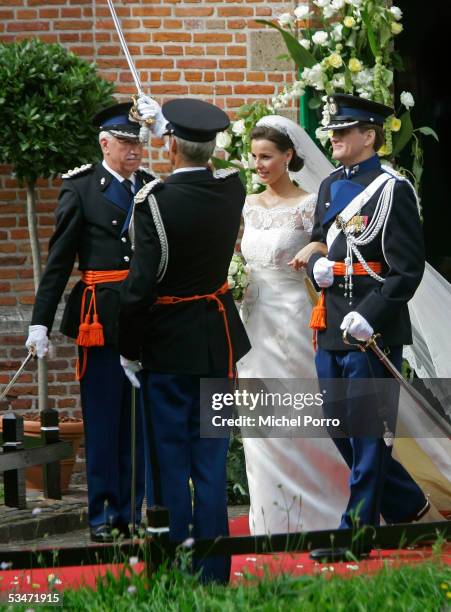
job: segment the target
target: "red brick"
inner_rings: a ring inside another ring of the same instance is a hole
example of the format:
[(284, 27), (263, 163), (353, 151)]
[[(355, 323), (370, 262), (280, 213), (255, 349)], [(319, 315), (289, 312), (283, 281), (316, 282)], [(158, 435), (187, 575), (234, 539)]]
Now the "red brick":
[(62, 8), (60, 12), (61, 17), (64, 18), (81, 18), (82, 16), (82, 12), (80, 7), (76, 7), (78, 8)]
[[(133, 32), (131, 33), (127, 33), (127, 42), (149, 42), (150, 38), (150, 34), (145, 33)], [(114, 38), (117, 39), (117, 37)]]
[(143, 47), (143, 54), (146, 55), (161, 55), (163, 52), (163, 47), (153, 45), (155, 46), (147, 46)]
[(190, 93), (192, 94), (199, 95), (203, 95), (214, 94), (215, 90), (213, 86), (209, 85), (200, 85), (194, 84), (190, 86)]
[(210, 60), (191, 59), (187, 60), (177, 60), (177, 67), (182, 68), (192, 68), (209, 69), (216, 68), (217, 64), (217, 60)]
[(33, 295), (27, 295), (23, 296), (19, 296), (18, 300), (20, 304), (29, 305), (33, 305), (35, 302), (35, 296)]
[[(18, 10), (15, 18), (18, 20), (37, 19), (38, 15), (38, 11), (36, 10)], [(0, 13), (0, 18), (1, 16), (1, 11)]]
[(239, 56), (246, 56), (247, 52), (247, 50), (246, 46), (233, 46), (231, 45), (227, 47), (227, 53), (228, 55)]
[(132, 9), (132, 14), (135, 16), (139, 16), (143, 17), (148, 16), (171, 16), (171, 9), (163, 7), (137, 7)]
[(175, 8), (175, 15), (181, 17), (185, 16), (186, 17), (194, 17), (211, 16), (214, 12), (214, 8), (204, 7), (200, 7), (196, 8)]
[(191, 41), (191, 34), (186, 33), (166, 32), (162, 32), (158, 33), (153, 33), (153, 40), (156, 42), (187, 42)]
[(59, 16), (59, 10), (57, 9), (52, 9), (47, 8), (43, 9), (39, 9), (39, 16), (42, 20), (44, 18), (49, 19), (53, 19)]
[[(161, 27), (161, 20), (155, 19), (151, 19), (153, 20), (146, 20), (144, 25), (145, 25), (146, 28), (151, 29), (157, 29)], [(127, 36), (129, 36), (128, 33)]]
[(53, 22), (54, 29), (59, 30), (86, 30), (92, 28), (92, 22), (87, 20), (62, 20)]
[(245, 28), (246, 24), (247, 23), (243, 20), (228, 20), (227, 25), (228, 28), (231, 29), (241, 29)]
[(235, 85), (235, 93), (240, 94), (274, 94), (274, 85)]
[(254, 8), (238, 7), (225, 7), (218, 9), (218, 15), (223, 17), (238, 16), (254, 16)]
[(205, 48), (200, 46), (186, 46), (184, 47), (185, 53), (185, 55), (194, 55), (198, 56), (205, 55)]
[(10, 242), (6, 242), (4, 243), (0, 243), (0, 253), (12, 253), (16, 252), (17, 248), (15, 243)]
[(166, 71), (162, 73), (162, 77), (164, 81), (176, 81), (180, 80), (180, 78), (181, 72), (177, 71), (171, 72)]
[(14, 297), (10, 297), (0, 296), (0, 306), (15, 306), (17, 303), (17, 299)]
[(194, 33), (193, 38), (194, 42), (203, 42), (207, 43), (209, 42), (213, 43), (226, 42), (230, 42), (233, 40), (231, 34), (214, 32), (216, 33)]
[(270, 16), (272, 15), (272, 11), (270, 8), (266, 7), (256, 7), (256, 13), (255, 11), (256, 16)]
[(224, 46), (218, 46), (208, 45), (207, 50), (208, 55), (225, 55), (226, 51), (226, 47)]
[(168, 30), (181, 29), (183, 26), (183, 22), (180, 20), (176, 20), (173, 19), (169, 20), (164, 20), (163, 23), (163, 27)]
[(186, 81), (193, 82), (198, 82), (202, 81), (202, 73), (199, 71), (186, 71), (185, 73), (185, 77)]
[(42, 31), (46, 31), (50, 29), (49, 23), (41, 21), (34, 21), (30, 23), (26, 22), (13, 22), (7, 24), (7, 32), (19, 32)]
[(188, 87), (181, 85), (158, 84), (152, 86), (152, 93), (157, 94), (185, 95), (185, 94), (189, 93)]
[(229, 59), (225, 59), (223, 60), (219, 60), (219, 67), (222, 68), (226, 69), (231, 68), (246, 68), (247, 64), (246, 60)]
[(137, 68), (172, 68), (174, 65), (174, 60), (170, 59), (153, 59), (149, 60), (136, 60), (135, 64)]
[(182, 46), (170, 45), (165, 45), (164, 49), (164, 53), (168, 55), (183, 55), (183, 48)]
[(16, 278), (17, 276), (17, 272), (16, 270), (6, 269), (1, 269), (0, 267), (0, 278), (4, 279), (9, 278)]

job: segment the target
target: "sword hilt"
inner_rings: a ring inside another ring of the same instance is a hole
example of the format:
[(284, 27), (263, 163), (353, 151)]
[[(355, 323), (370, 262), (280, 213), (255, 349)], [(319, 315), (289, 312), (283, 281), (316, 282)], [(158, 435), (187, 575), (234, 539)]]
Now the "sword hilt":
[(344, 343), (350, 346), (355, 346), (359, 348), (363, 352), (375, 345), (377, 346), (377, 340), (381, 335), (378, 333), (373, 334), (369, 340), (363, 342), (358, 340), (352, 341), (349, 340), (348, 329), (343, 330), (342, 338)]
[(137, 106), (137, 97), (136, 95), (132, 95), (133, 105), (129, 112), (129, 116), (134, 120), (140, 123), (144, 123), (145, 125), (149, 127), (153, 125), (155, 123), (155, 119), (150, 117), (146, 119), (143, 119), (140, 115)]

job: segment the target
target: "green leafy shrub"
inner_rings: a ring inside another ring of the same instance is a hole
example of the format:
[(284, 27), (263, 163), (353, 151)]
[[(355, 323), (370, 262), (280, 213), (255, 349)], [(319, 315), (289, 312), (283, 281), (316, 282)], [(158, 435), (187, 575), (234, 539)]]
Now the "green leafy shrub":
[(2, 119), (2, 127), (0, 139), (0, 162), (12, 165), (19, 182), (34, 183), (38, 177), (48, 178), (72, 167), (98, 158), (100, 153), (96, 137), (98, 131), (92, 124), (93, 116), (101, 109), (113, 103), (112, 93), (114, 88), (113, 84), (98, 77), (94, 66), (57, 44), (47, 44), (34, 38), (16, 42), (0, 44), (0, 115)]

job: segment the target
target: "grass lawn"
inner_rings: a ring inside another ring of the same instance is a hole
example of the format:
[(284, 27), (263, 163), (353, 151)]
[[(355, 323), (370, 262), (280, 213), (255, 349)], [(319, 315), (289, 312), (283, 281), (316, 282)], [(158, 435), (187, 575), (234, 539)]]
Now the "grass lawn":
[[(176, 570), (166, 571), (162, 569), (149, 580), (146, 576), (124, 571), (118, 578), (109, 575), (98, 581), (97, 590), (88, 589), (68, 590), (64, 592), (63, 610), (98, 612), (129, 612), (149, 610), (160, 612), (189, 612), (193, 611), (212, 612), (252, 611), (353, 612), (379, 612), (387, 610), (411, 612), (451, 612), (451, 567), (432, 561), (413, 566), (403, 566), (397, 569), (386, 566), (378, 573), (370, 576), (356, 575), (351, 578), (341, 578), (328, 572), (318, 576), (293, 577), (284, 575), (257, 581), (250, 576), (247, 583), (232, 587), (202, 586), (192, 577)], [(56, 610), (46, 606), (15, 606), (9, 610)]]

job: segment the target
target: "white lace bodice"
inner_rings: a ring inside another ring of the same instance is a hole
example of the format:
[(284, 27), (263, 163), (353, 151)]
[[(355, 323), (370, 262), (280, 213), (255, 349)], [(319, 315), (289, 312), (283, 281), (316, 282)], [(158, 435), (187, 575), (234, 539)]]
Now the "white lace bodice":
[(295, 254), (310, 241), (310, 236), (313, 226), (313, 219), (317, 197), (315, 193), (301, 199), (298, 205), (294, 206), (267, 208), (252, 203), (247, 199), (243, 209), (244, 225), (244, 231), (241, 243), (241, 250), (246, 261), (251, 267), (260, 267), (286, 270), (288, 261), (292, 259)]

